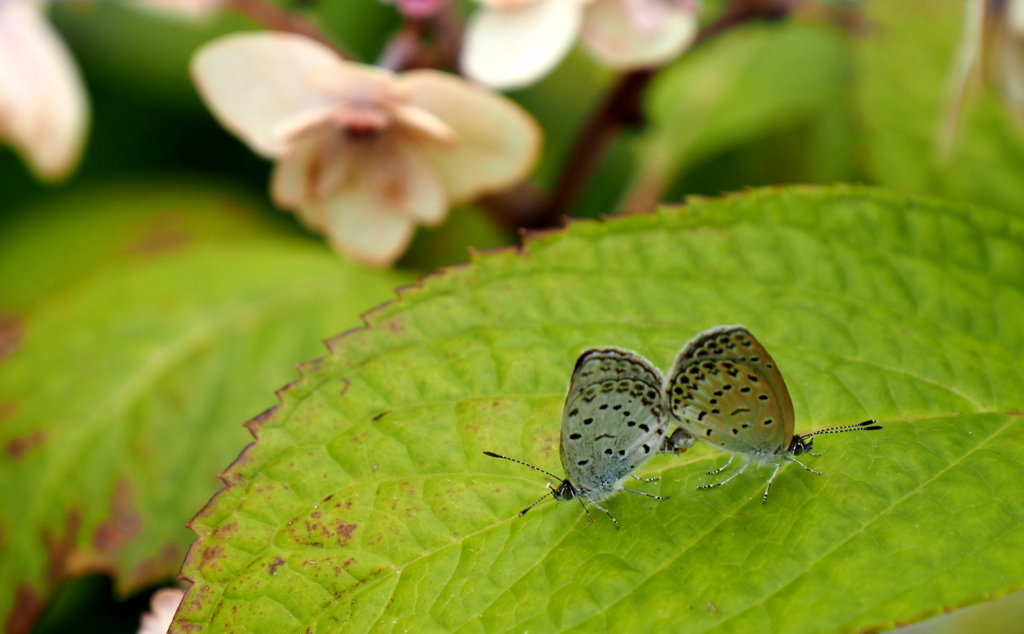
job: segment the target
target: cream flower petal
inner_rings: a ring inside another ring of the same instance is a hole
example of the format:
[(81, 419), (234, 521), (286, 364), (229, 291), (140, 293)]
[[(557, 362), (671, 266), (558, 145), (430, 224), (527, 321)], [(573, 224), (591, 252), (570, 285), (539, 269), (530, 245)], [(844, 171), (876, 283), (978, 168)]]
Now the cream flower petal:
[(459, 142), (449, 147), (430, 142), (422, 144), (444, 180), (451, 202), (466, 201), (485, 193), (499, 191), (527, 177), (539, 156), (542, 139), (539, 127), (532, 117), (512, 101), (476, 87), (453, 76), (430, 70), (405, 72), (401, 81), (412, 93), (411, 103), (436, 115), (456, 133)]
[(1006, 10), (1007, 12), (1007, 21), (1012, 33), (1019, 36), (1024, 35), (1024, 1), (1020, 0), (1009, 0)]
[(374, 146), (361, 148), (359, 166), (367, 184), (389, 212), (400, 214), (425, 224), (436, 225), (443, 221), (448, 212), (448, 200), (443, 179), (428, 154), (407, 139), (393, 137), (368, 142)]
[(291, 147), (295, 140), (317, 128), (329, 124), (332, 118), (332, 114), (340, 107), (336, 104), (328, 104), (322, 106), (312, 107), (285, 119), (276, 125), (270, 130), (269, 137), (273, 143), (278, 143), (283, 147)]
[(330, 93), (336, 97), (348, 100), (355, 100), (368, 104), (390, 102), (403, 97), (403, 91), (395, 84), (396, 74), (386, 69), (347, 61), (333, 68), (326, 68), (309, 74), (309, 80), (311, 84)]
[(304, 139), (278, 161), (272, 176), (271, 193), (274, 200), (281, 207), (294, 210), (313, 204), (339, 190), (351, 173), (356, 158), (352, 149), (346, 146), (343, 138), (329, 130), (323, 134)]
[(581, 38), (585, 46), (601, 63), (612, 68), (623, 70), (655, 66), (673, 59), (692, 43), (697, 31), (697, 19), (694, 13), (681, 9), (674, 3), (666, 4), (663, 22), (655, 32), (648, 32), (645, 25), (641, 28), (633, 22), (624, 0), (595, 0), (584, 12)]
[(303, 218), (322, 224), (328, 239), (335, 248), (357, 261), (374, 266), (384, 267), (392, 264), (407, 250), (415, 231), (416, 222), (400, 211), (387, 209), (381, 200), (365, 180), (356, 179), (339, 192), (304, 211)]
[(494, 88), (506, 89), (524, 86), (534, 82), (550, 72), (569, 51), (579, 31), (583, 5), (577, 0), (537, 0), (520, 7), (502, 9), (483, 7), (473, 14), (466, 28), (461, 57), (462, 70), (468, 77)]
[(642, 33), (655, 33), (660, 30), (662, 24), (666, 18), (669, 0), (622, 0), (625, 10), (633, 27)]
[(396, 118), (406, 125), (446, 145), (455, 145), (458, 141), (458, 137), (454, 130), (444, 122), (441, 118), (422, 108), (401, 104), (393, 105), (391, 109)]
[(195, 54), (192, 63), (192, 73), (199, 92), (222, 125), (244, 140), (257, 152), (267, 157), (275, 157), (287, 151), (290, 140), (281, 136), (279, 127), (287, 120), (302, 116), (306, 112), (323, 112), (326, 105), (338, 102), (338, 97), (311, 80), (312, 76), (334, 72), (343, 72), (343, 61), (329, 48), (306, 37), (282, 33), (263, 32), (228, 35), (204, 46)]
[(150, 612), (141, 616), (138, 634), (166, 634), (185, 592), (176, 588), (165, 588), (153, 593), (150, 602)]
[(40, 178), (55, 179), (63, 177), (74, 167), (83, 146), (88, 116), (88, 106), (84, 87), (72, 57), (63, 42), (42, 15), (41, 3), (31, 0), (7, 0), (0, 3), (0, 141), (10, 142), (22, 153)]

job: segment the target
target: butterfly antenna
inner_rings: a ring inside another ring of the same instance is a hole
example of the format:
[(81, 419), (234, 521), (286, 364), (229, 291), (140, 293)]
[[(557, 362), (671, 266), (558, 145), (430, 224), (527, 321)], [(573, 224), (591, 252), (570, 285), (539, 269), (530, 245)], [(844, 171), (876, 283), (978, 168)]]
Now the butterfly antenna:
[[(547, 471), (526, 462), (488, 451), (484, 451), (483, 453), (488, 456), (508, 460), (530, 468), (550, 476), (562, 483), (563, 479)], [(532, 508), (532, 504), (530, 508)]]
[(523, 516), (529, 511), (549, 496), (553, 496), (555, 491), (551, 490), (519, 513), (518, 516)]
[(824, 429), (801, 435), (801, 438), (808, 438), (817, 435), (822, 434), (839, 433), (852, 431), (878, 430), (884, 428), (877, 424), (875, 419), (871, 419), (861, 423)]

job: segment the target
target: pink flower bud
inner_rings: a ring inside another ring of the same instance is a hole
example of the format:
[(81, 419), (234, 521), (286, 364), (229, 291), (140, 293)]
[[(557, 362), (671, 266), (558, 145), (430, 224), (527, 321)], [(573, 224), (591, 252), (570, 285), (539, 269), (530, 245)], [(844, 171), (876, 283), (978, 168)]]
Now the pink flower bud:
[(430, 17), (437, 13), (448, 0), (385, 0), (395, 5), (398, 9), (406, 18), (415, 19), (422, 19)]

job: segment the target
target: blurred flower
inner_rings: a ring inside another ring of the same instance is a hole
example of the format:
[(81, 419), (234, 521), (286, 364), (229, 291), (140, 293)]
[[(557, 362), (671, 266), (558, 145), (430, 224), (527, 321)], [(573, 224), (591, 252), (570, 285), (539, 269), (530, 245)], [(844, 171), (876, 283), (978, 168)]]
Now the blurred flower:
[(1024, 119), (1024, 0), (969, 0), (965, 5), (964, 33), (952, 69), (944, 119), (939, 140), (941, 154), (947, 158), (952, 152), (958, 128), (969, 93), (978, 86), (985, 83), (995, 85), (1000, 91), (1006, 105), (1018, 119)]
[(88, 116), (88, 105), (84, 87), (77, 68), (65, 44), (43, 16), (43, 3), (39, 0), (2, 0), (0, 4), (0, 142), (10, 143), (20, 152), (39, 178), (51, 181), (66, 176), (75, 166), (83, 148)]
[(151, 598), (150, 605), (151, 612), (145, 613), (141, 616), (138, 634), (166, 634), (184, 595), (184, 591), (176, 588), (164, 588), (154, 593)]
[(696, 6), (693, 0), (477, 0), (485, 6), (473, 15), (467, 27), (462, 55), (462, 67), (467, 76), (490, 86), (503, 89), (524, 86), (538, 80), (555, 68), (568, 52), (578, 36), (599, 61), (618, 70), (656, 66), (673, 58), (692, 42), (696, 31)]
[(280, 33), (233, 34), (202, 47), (193, 60), (193, 75), (202, 96), (220, 122), (261, 155), (278, 160), (272, 179), (271, 194), (279, 206), (296, 211), (309, 227), (324, 234), (337, 249), (364, 263), (390, 265), (404, 253), (418, 224), (436, 225), (443, 221), (451, 204), (503, 189), (526, 177), (538, 156), (541, 133), (532, 118), (512, 102), (437, 71), (421, 70), (397, 75), (381, 69), (344, 61), (326, 46), (300, 36)]
[(406, 18), (415, 19), (422, 19), (430, 17), (437, 13), (449, 0), (383, 0), (384, 2), (395, 5), (398, 9)]
[(584, 44), (601, 63), (612, 68), (623, 69), (654, 67), (673, 59), (692, 43), (697, 31), (696, 6), (692, 0), (596, 0), (585, 10), (581, 36)]
[(1018, 116), (1024, 113), (1024, 0), (1007, 0), (1001, 3), (1002, 15), (995, 11), (993, 16), (999, 23), (995, 28), (996, 32), (993, 37), (998, 40), (997, 65), (995, 72), (1006, 102)]

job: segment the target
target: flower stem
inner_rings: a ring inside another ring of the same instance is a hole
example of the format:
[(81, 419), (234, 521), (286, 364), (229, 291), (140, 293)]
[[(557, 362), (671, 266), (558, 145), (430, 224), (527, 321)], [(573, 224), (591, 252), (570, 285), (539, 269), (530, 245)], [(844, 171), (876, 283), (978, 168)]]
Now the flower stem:
[[(580, 130), (564, 164), (563, 169), (550, 195), (546, 200), (529, 214), (518, 213), (522, 228), (537, 229), (560, 226), (562, 217), (568, 214), (593, 173), (600, 165), (610, 145), (625, 127), (642, 125), (645, 121), (640, 100), (644, 90), (656, 74), (657, 69), (644, 69), (624, 74), (591, 113)], [(699, 32), (694, 42), (695, 46), (735, 27), (759, 19), (775, 19), (786, 16), (798, 0), (731, 0), (720, 17)]]
[(407, 69), (426, 68), (457, 70), (463, 27), (459, 14), (449, 1), (435, 14), (420, 20), (409, 19), (387, 44), (376, 65), (398, 72)]
[(301, 16), (286, 10), (266, 0), (224, 0), (224, 6), (237, 12), (247, 17), (255, 23), (268, 29), (298, 34), (311, 38), (333, 49), (344, 59), (351, 60), (352, 56), (335, 42), (329, 38), (311, 21)]

